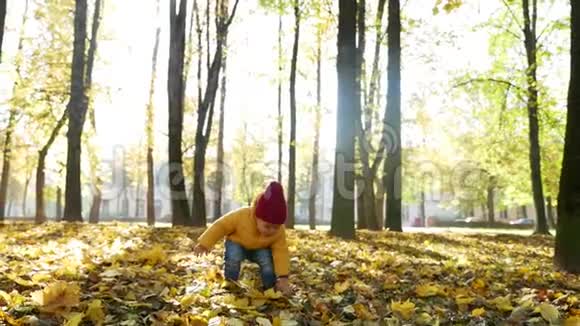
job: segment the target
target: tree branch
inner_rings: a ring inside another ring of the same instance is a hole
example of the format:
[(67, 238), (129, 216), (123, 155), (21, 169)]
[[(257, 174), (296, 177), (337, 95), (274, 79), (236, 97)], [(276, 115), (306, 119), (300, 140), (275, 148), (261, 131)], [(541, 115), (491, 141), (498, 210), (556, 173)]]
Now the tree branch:
[(502, 0), (504, 4), (508, 10), (519, 27), (523, 30), (523, 26), (522, 26), (517, 18), (517, 17), (510, 6), (507, 2), (506, 0)]
[(453, 89), (465, 86), (471, 84), (479, 82), (482, 83), (489, 82), (502, 84), (519, 90), (524, 91), (524, 89), (510, 82), (510, 81), (492, 78), (475, 78), (453, 85), (452, 88)]

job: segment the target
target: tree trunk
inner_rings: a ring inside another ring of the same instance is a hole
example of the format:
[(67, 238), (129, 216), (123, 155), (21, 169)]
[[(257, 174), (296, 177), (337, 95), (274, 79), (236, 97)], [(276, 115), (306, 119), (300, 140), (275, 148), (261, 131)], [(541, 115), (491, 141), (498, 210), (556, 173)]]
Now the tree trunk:
[(5, 22), (7, 10), (7, 0), (0, 0), (0, 63), (2, 63), (2, 47), (3, 43), (5, 26)]
[(372, 134), (373, 124), (373, 116), (379, 105), (377, 102), (378, 97), (380, 73), (379, 67), (380, 59), (380, 54), (382, 46), (382, 41), (384, 33), (382, 31), (382, 22), (384, 14), (384, 8), (387, 0), (379, 0), (377, 12), (375, 20), (375, 26), (376, 36), (373, 61), (372, 66), (370, 82), (368, 90), (368, 99), (365, 106), (366, 120), (365, 127), (368, 134)]
[(342, 238), (351, 239), (355, 238), (354, 219), (354, 172), (356, 128), (355, 122), (357, 118), (356, 105), (356, 65), (357, 61), (356, 40), (356, 0), (339, 0), (339, 6), (337, 70), (338, 79), (336, 145), (334, 173), (334, 185), (331, 227), (331, 234)]
[[(211, 58), (210, 37), (210, 3), (211, 0), (206, 0), (206, 51), (206, 67), (208, 72), (208, 74), (211, 67), (211, 61), (210, 63)], [(219, 1), (221, 0), (217, 0), (215, 1)]]
[(425, 227), (426, 225), (426, 198), (424, 190), (422, 190), (420, 194), (420, 212), (421, 226)]
[(317, 102), (315, 114), (315, 134), (313, 150), (311, 180), (309, 202), (309, 225), (311, 230), (316, 230), (316, 206), (319, 183), (319, 163), (320, 141), (320, 134), (322, 114), (321, 84), (322, 78), (321, 72), (322, 50), (322, 37), (321, 32), (317, 32), (317, 39), (316, 61), (317, 73)]
[(5, 208), (8, 190), (8, 182), (10, 175), (12, 143), (12, 133), (14, 129), (16, 122), (16, 110), (11, 108), (9, 115), (8, 125), (5, 131), (5, 136), (3, 154), (3, 163), (0, 182), (0, 222), (4, 221), (5, 215)]
[(295, 21), (294, 40), (291, 63), (290, 78), (290, 128), (289, 151), (289, 169), (287, 198), (288, 204), (288, 217), (286, 221), (286, 228), (294, 228), (295, 220), (295, 203), (296, 181), (296, 97), (296, 85), (297, 63), (299, 46), (300, 28), (300, 22), (301, 16), (299, 4), (299, 0), (294, 0), (294, 13)]
[(525, 38), (524, 43), (526, 50), (527, 60), (528, 66), (526, 72), (528, 85), (527, 92), (528, 98), (527, 105), (529, 124), (529, 134), (530, 150), (529, 155), (531, 170), (531, 179), (536, 217), (535, 229), (534, 234), (549, 234), (549, 230), (546, 219), (544, 198), (541, 171), (541, 157), (539, 139), (539, 130), (538, 113), (539, 109), (538, 100), (537, 71), (537, 41), (536, 30), (537, 8), (537, 0), (532, 0), (532, 19), (530, 16), (529, 0), (523, 0), (524, 30), (524, 34)]
[(363, 195), (364, 183), (364, 179), (360, 176), (356, 175), (356, 194), (357, 194), (355, 203), (356, 209), (357, 225), (357, 229), (361, 230), (369, 228), (367, 224), (368, 220), (365, 214), (365, 196)]
[[(44, 203), (44, 197), (45, 175), (45, 158), (47, 154), (46, 152), (40, 151), (39, 154), (36, 173), (36, 183), (35, 187), (36, 197), (36, 204), (35, 223), (43, 223), (46, 221), (46, 217)], [(61, 215), (57, 213), (57, 218)], [(58, 197), (57, 200), (61, 200)]]
[(26, 206), (27, 208), (26, 204), (28, 192), (29, 184), (30, 184), (30, 180), (32, 176), (32, 170), (28, 171), (27, 170), (27, 174), (25, 182), (23, 191), (22, 206), (22, 215), (23, 217), (27, 217)]
[(522, 217), (524, 218), (528, 218), (527, 206), (526, 205), (522, 205), (521, 208)]
[(362, 205), (362, 217), (366, 219), (365, 226), (372, 230), (378, 230), (377, 220), (374, 207), (375, 200), (374, 195), (374, 176), (375, 172), (371, 170), (368, 149), (371, 147), (367, 145), (368, 139), (365, 130), (369, 124), (363, 126), (362, 116), (365, 116), (365, 120), (368, 122), (365, 111), (367, 111), (362, 109), (362, 105), (368, 99), (364, 96), (365, 74), (365, 59), (364, 55), (366, 46), (366, 5), (365, 0), (360, 0), (358, 5), (357, 12), (358, 45), (357, 50), (357, 64), (356, 105), (358, 130), (358, 144), (360, 157), (363, 168), (363, 181), (361, 185), (360, 196), (363, 196)]
[[(154, 160), (153, 156), (154, 144), (154, 100), (155, 84), (157, 69), (157, 62), (159, 50), (161, 27), (162, 26), (158, 25), (155, 34), (155, 41), (153, 49), (152, 60), (151, 76), (147, 109), (146, 135), (147, 139), (147, 182), (146, 205), (146, 212), (147, 224), (154, 227), (156, 218), (155, 213), (155, 192), (154, 169)], [(160, 0), (156, 0), (156, 16), (159, 17), (160, 7)]]
[(135, 194), (136, 192), (135, 199), (135, 217), (138, 218), (140, 217), (140, 202), (141, 180), (140, 180), (137, 182)]
[(507, 209), (503, 209), (505, 210), (502, 210), (501, 215), (502, 219), (507, 220), (508, 218), (508, 213)]
[[(220, 111), (218, 133), (217, 163), (216, 190), (216, 198), (214, 208), (214, 218), (217, 219), (222, 215), (222, 206), (224, 182), (224, 137), (225, 117), (227, 82), (227, 50), (224, 53), (221, 82), (220, 107)], [(224, 42), (224, 45), (227, 49), (227, 38)]]
[(489, 186), (488, 184), (487, 193), (487, 203), (488, 219), (488, 223), (491, 224), (495, 223), (495, 204), (494, 197), (496, 185), (496, 178), (494, 177), (490, 177)]
[[(384, 169), (386, 173), (385, 185), (387, 197), (385, 210), (386, 212), (386, 227), (393, 231), (402, 231), (401, 204), (401, 197), (402, 193), (401, 184), (402, 155), (401, 142), (401, 42), (400, 37), (401, 31), (400, 4), (399, 0), (389, 0), (388, 15), (388, 42), (389, 46), (388, 53), (388, 78), (387, 103), (386, 114), (389, 125), (395, 135), (394, 143), (387, 150), (387, 156)], [(383, 137), (385, 142), (387, 141), (386, 134)]]
[[(16, 107), (11, 107), (9, 111), (8, 125), (5, 130), (5, 135), (3, 153), (3, 164), (0, 179), (0, 223), (3, 222), (5, 215), (5, 208), (8, 191), (8, 183), (10, 176), (11, 161), (12, 141), (12, 134), (16, 125), (17, 111)], [(22, 52), (24, 37), (24, 33), (28, 17), (29, 1), (26, 0), (25, 5), (25, 9), (21, 21), (17, 52), (18, 54)], [(0, 18), (2, 27), (4, 27), (6, 13), (6, 1), (2, 0), (0, 7)], [(19, 60), (16, 66), (16, 75), (19, 80), (21, 77), (21, 68)], [(13, 85), (13, 93), (14, 95), (17, 85), (17, 80)], [(0, 56), (2, 44), (0, 38)], [(2, 30), (2, 34), (1, 38), (3, 38), (4, 28)]]
[[(92, 122), (92, 128), (96, 134), (95, 109), (92, 103), (93, 101), (92, 97), (90, 97), (92, 85), (92, 75), (97, 48), (98, 42), (98, 30), (100, 25), (102, 5), (101, 4), (101, 0), (95, 0), (92, 24), (90, 44), (87, 59), (87, 67), (85, 75), (85, 93), (88, 97), (85, 103), (87, 107), (83, 110), (90, 112), (90, 118)], [(89, 223), (98, 223), (101, 203), (101, 183), (100, 179), (97, 175), (96, 171), (99, 159), (97, 158), (96, 149), (88, 146), (89, 157), (91, 157), (91, 169), (92, 169), (94, 193), (89, 214)]]
[(65, 198), (64, 219), (69, 222), (82, 221), (82, 203), (81, 180), (81, 136), (86, 115), (87, 101), (87, 95), (85, 92), (85, 43), (87, 35), (87, 0), (76, 0), (76, 4), (74, 22), (74, 41), (73, 56), (71, 72), (71, 81), (70, 100), (67, 107), (69, 116), (69, 129), (67, 134), (68, 144), (67, 156)]
[(571, 74), (568, 95), (567, 127), (566, 131), (563, 164), (560, 182), (560, 190), (558, 200), (558, 218), (554, 261), (559, 268), (570, 273), (580, 274), (580, 242), (577, 237), (580, 232), (580, 171), (578, 167), (580, 163), (580, 3), (571, 0)]
[(201, 105), (198, 109), (197, 120), (197, 127), (195, 139), (194, 164), (193, 208), (193, 219), (192, 224), (196, 226), (206, 226), (207, 220), (204, 185), (205, 183), (205, 158), (207, 146), (211, 135), (212, 125), (213, 120), (215, 99), (219, 84), (219, 78), (222, 65), (224, 46), (226, 39), (228, 29), (235, 15), (239, 0), (236, 1), (232, 12), (228, 19), (228, 1), (221, 1), (217, 7), (220, 13), (216, 13), (216, 29), (218, 32), (216, 50), (208, 74), (207, 86), (205, 92)]
[(198, 55), (197, 58), (197, 81), (198, 85), (197, 89), (198, 95), (198, 108), (201, 107), (203, 99), (202, 90), (202, 73), (203, 51), (203, 34), (201, 18), (199, 13), (198, 0), (194, 0), (193, 5), (193, 9), (195, 13), (196, 19), (196, 27), (198, 39), (197, 48)]
[(94, 224), (98, 223), (100, 218), (100, 209), (102, 201), (102, 194), (99, 188), (96, 188), (93, 197), (89, 215), (89, 223)]
[(377, 225), (379, 230), (382, 230), (384, 226), (383, 223), (385, 219), (384, 214), (384, 199), (385, 201), (384, 187), (378, 186), (376, 191), (375, 202), (375, 209), (377, 221)]
[[(45, 172), (45, 163), (46, 157), (50, 148), (54, 142), (59, 133), (61, 129), (64, 125), (67, 119), (68, 114), (68, 110), (65, 110), (55, 126), (47, 142), (39, 152), (37, 168), (36, 173), (36, 185), (35, 189), (36, 195), (36, 204), (35, 223), (42, 223), (46, 221), (46, 215), (44, 201)], [(57, 215), (60, 217), (61, 213)]]
[(57, 187), (57, 200), (56, 211), (56, 215), (55, 219), (58, 221), (61, 221), (62, 219), (63, 214), (62, 195), (62, 191), (61, 187)]
[(169, 151), (168, 151), (170, 170), (169, 175), (170, 195), (172, 207), (172, 221), (173, 225), (192, 225), (185, 186), (182, 159), (182, 140), (184, 101), (185, 92), (183, 75), (184, 68), (185, 32), (186, 8), (186, 0), (180, 0), (178, 13), (176, 6), (176, 0), (170, 0), (170, 49), (168, 73), (168, 97), (169, 119), (168, 123), (169, 137)]
[(278, 94), (278, 120), (277, 118), (278, 126), (278, 182), (282, 183), (282, 171), (283, 149), (283, 126), (282, 103), (282, 73), (283, 69), (282, 62), (283, 58), (282, 39), (282, 12), (280, 8), (279, 18), (278, 33)]
[(554, 208), (553, 204), (552, 197), (548, 196), (546, 200), (547, 200), (547, 213), (549, 225), (550, 227), (555, 229), (557, 228), (557, 224), (555, 220), (554, 212)]

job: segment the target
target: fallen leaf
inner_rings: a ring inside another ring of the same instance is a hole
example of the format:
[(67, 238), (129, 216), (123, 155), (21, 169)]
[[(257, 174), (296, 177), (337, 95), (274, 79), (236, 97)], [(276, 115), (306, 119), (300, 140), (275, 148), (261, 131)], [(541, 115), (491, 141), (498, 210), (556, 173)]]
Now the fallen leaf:
[(413, 314), (415, 310), (415, 304), (409, 300), (408, 300), (404, 302), (396, 301), (391, 302), (391, 303), (390, 307), (393, 312), (399, 314), (402, 318), (406, 319), (410, 319)]
[(62, 281), (58, 281), (47, 286), (42, 290), (36, 291), (31, 293), (31, 297), (34, 302), (42, 307), (43, 311), (54, 312), (64, 308), (69, 308), (79, 304), (80, 289), (76, 284), (72, 284)]
[(337, 294), (340, 294), (346, 291), (350, 286), (350, 282), (348, 280), (341, 283), (337, 283), (334, 285), (334, 289)]
[(256, 317), (256, 323), (260, 326), (272, 326), (272, 323), (267, 319), (262, 317), (258, 317), (257, 319)]
[(471, 315), (473, 317), (480, 317), (484, 316), (486, 312), (485, 308), (481, 307), (482, 308), (477, 308), (472, 310)]
[(95, 299), (90, 302), (87, 307), (85, 314), (93, 323), (95, 325), (101, 325), (104, 323), (105, 317), (105, 313), (102, 301), (97, 299)]
[(424, 284), (416, 287), (415, 292), (418, 296), (422, 298), (435, 296), (440, 294), (444, 292), (442, 290), (439, 286), (432, 284)]
[(64, 325), (62, 326), (78, 326), (82, 321), (84, 317), (84, 313), (74, 312), (67, 315), (69, 316), (66, 317), (66, 321)]
[(557, 308), (554, 306), (550, 304), (546, 303), (541, 303), (538, 307), (540, 313), (543, 318), (547, 321), (552, 324), (558, 322), (560, 318), (560, 314)]
[(506, 296), (502, 297), (498, 297), (488, 302), (495, 305), (498, 310), (503, 311), (512, 311), (514, 308), (511, 303), (509, 296)]

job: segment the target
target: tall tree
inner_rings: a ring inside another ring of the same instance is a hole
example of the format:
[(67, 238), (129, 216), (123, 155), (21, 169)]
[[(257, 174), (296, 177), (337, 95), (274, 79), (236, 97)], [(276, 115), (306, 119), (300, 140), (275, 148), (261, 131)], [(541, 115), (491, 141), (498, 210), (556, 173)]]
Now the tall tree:
[[(385, 203), (385, 209), (386, 215), (385, 226), (393, 231), (402, 231), (402, 226), (401, 203), (402, 198), (401, 183), (402, 158), (401, 139), (401, 33), (400, 0), (389, 0), (388, 13), (388, 42), (389, 46), (388, 51), (388, 83), (387, 96), (386, 121), (394, 133), (394, 138), (392, 141), (391, 148), (387, 148), (387, 158), (385, 162), (384, 170), (386, 174), (385, 185), (387, 199)], [(383, 142), (387, 142), (386, 133), (383, 136)]]
[(36, 183), (35, 187), (36, 199), (36, 204), (35, 223), (42, 223), (46, 221), (46, 215), (44, 199), (45, 173), (46, 158), (49, 150), (66, 122), (68, 114), (68, 110), (67, 108), (57, 122), (44, 146), (39, 150), (36, 172)]
[(497, 178), (493, 176), (490, 176), (489, 179), (487, 187), (487, 213), (488, 222), (491, 224), (495, 223), (495, 190), (497, 186)]
[(86, 114), (87, 104), (87, 95), (85, 92), (85, 72), (86, 68), (85, 55), (85, 45), (87, 34), (87, 0), (76, 0), (75, 3), (73, 55), (71, 73), (71, 82), (70, 99), (68, 105), (68, 109), (69, 118), (67, 138), (68, 141), (64, 217), (64, 220), (69, 222), (82, 221), (82, 203), (81, 180), (81, 137)]
[[(97, 130), (96, 129), (95, 108), (93, 102), (94, 97), (92, 92), (93, 84), (92, 78), (98, 43), (98, 32), (101, 20), (102, 0), (95, 0), (92, 22), (91, 37), (87, 57), (85, 76), (85, 92), (87, 99), (84, 104), (86, 105), (85, 112), (90, 112), (89, 116), (91, 121), (92, 134), (96, 134)], [(92, 223), (99, 223), (100, 208), (102, 200), (101, 185), (102, 181), (97, 172), (99, 163), (98, 156), (94, 147), (90, 145), (88, 145), (89, 160), (91, 161), (92, 179), (94, 191), (89, 216), (89, 221)]]
[(286, 221), (286, 226), (289, 228), (294, 228), (295, 218), (295, 204), (296, 182), (296, 98), (296, 83), (297, 67), (300, 33), (300, 22), (301, 18), (300, 5), (300, 0), (294, 0), (293, 5), (295, 22), (294, 33), (294, 39), (291, 62), (289, 87), (290, 93), (290, 128), (289, 151), (289, 165), (288, 188), (287, 196), (288, 206), (288, 217)]
[(355, 128), (356, 110), (356, 64), (357, 60), (356, 49), (356, 23), (357, 19), (356, 12), (357, 6), (355, 0), (339, 0), (339, 6), (337, 71), (338, 79), (336, 145), (334, 175), (334, 189), (331, 226), (331, 234), (344, 238), (351, 239), (355, 237), (354, 220), (354, 178), (355, 142), (356, 132)]
[[(225, 184), (224, 175), (224, 138), (225, 116), (227, 85), (227, 49), (224, 53), (221, 81), (220, 98), (220, 110), (218, 130), (217, 160), (216, 183), (216, 198), (214, 206), (214, 217), (217, 218), (222, 215), (222, 205), (224, 182)], [(227, 36), (223, 45), (227, 48)]]
[(319, 163), (320, 141), (320, 134), (322, 115), (322, 73), (321, 69), (322, 57), (322, 31), (318, 28), (316, 39), (317, 44), (316, 49), (316, 95), (315, 121), (314, 125), (315, 131), (312, 161), (312, 166), (310, 190), (309, 203), (309, 226), (311, 230), (316, 229), (316, 204), (319, 185)]
[(170, 194), (172, 211), (173, 225), (192, 225), (193, 223), (189, 213), (189, 207), (187, 199), (183, 168), (182, 138), (185, 88), (184, 87), (184, 62), (185, 40), (186, 0), (180, 0), (178, 10), (176, 0), (170, 0), (170, 48), (168, 74), (168, 98), (169, 118), (168, 122), (169, 138), (169, 161), (170, 169), (169, 176)]
[(5, 22), (7, 10), (7, 0), (0, 0), (0, 64), (2, 61), (2, 47), (3, 43), (5, 26)]
[(216, 7), (219, 13), (216, 13), (216, 26), (217, 36), (216, 49), (212, 61), (208, 70), (207, 83), (201, 104), (198, 108), (197, 117), (197, 126), (195, 138), (194, 165), (193, 206), (193, 223), (197, 226), (205, 226), (207, 222), (205, 195), (205, 156), (211, 133), (214, 111), (215, 99), (219, 84), (219, 78), (222, 67), (223, 53), (228, 30), (232, 22), (236, 12), (239, 0), (236, 0), (232, 13), (228, 16), (229, 10), (228, 1), (224, 0), (220, 0)]
[(284, 0), (279, 0), (278, 5), (278, 73), (277, 79), (278, 83), (278, 95), (277, 99), (278, 115), (277, 119), (278, 127), (277, 129), (278, 133), (278, 182), (282, 183), (282, 171), (283, 149), (283, 125), (282, 102), (282, 82), (283, 60), (282, 36), (283, 30), (282, 18), (283, 12), (283, 8), (282, 1)]
[[(155, 83), (157, 71), (157, 63), (159, 48), (161, 28), (161, 25), (158, 23), (155, 33), (155, 40), (153, 49), (151, 75), (146, 117), (147, 115), (146, 128), (147, 150), (146, 158), (147, 160), (147, 182), (146, 205), (146, 215), (148, 225), (153, 226), (155, 223), (155, 193), (154, 170), (154, 160), (153, 156), (154, 142), (154, 99)], [(156, 0), (156, 16), (159, 21), (160, 4), (160, 0)]]
[(539, 138), (539, 129), (538, 114), (539, 108), (538, 101), (539, 89), (538, 91), (537, 69), (538, 65), (537, 54), (538, 49), (537, 42), (537, 0), (532, 0), (532, 12), (530, 18), (530, 5), (529, 0), (523, 0), (524, 32), (524, 42), (528, 64), (526, 72), (528, 85), (527, 92), (528, 93), (527, 106), (529, 123), (530, 159), (532, 188), (536, 215), (535, 234), (549, 234), (549, 228), (547, 224), (541, 172), (541, 158)]
[(558, 219), (555, 249), (555, 262), (557, 266), (565, 271), (578, 274), (580, 270), (580, 243), (578, 236), (580, 229), (580, 171), (578, 167), (580, 163), (580, 2), (571, 0), (571, 70), (568, 94), (568, 101), (567, 122), (563, 163), (560, 181), (560, 190), (558, 200)]
[[(10, 176), (12, 144), (12, 136), (17, 122), (18, 110), (14, 105), (10, 105), (8, 123), (5, 130), (4, 141), (2, 167), (0, 178), (0, 223), (4, 220), (6, 201), (8, 193), (8, 183)], [(26, 0), (25, 5), (25, 9), (21, 21), (16, 63), (16, 80), (13, 85), (13, 94), (15, 94), (18, 85), (18, 81), (21, 77), (21, 65), (22, 59), (17, 56), (22, 55), (22, 51), (26, 25), (28, 18), (29, 1)], [(4, 26), (2, 26), (2, 34), (4, 30)], [(0, 12), (0, 15), (6, 16)]]

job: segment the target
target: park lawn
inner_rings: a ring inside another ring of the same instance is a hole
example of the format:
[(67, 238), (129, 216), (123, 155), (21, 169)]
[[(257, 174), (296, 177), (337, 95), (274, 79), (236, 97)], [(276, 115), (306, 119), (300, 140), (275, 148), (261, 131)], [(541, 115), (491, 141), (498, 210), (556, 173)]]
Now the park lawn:
[(294, 295), (286, 299), (275, 292), (259, 293), (256, 265), (244, 265), (241, 281), (235, 286), (227, 286), (221, 277), (222, 246), (218, 246), (209, 256), (194, 258), (190, 251), (201, 230), (189, 228), (149, 228), (138, 224), (111, 223), (99, 225), (50, 223), (45, 225), (13, 224), (0, 228), (0, 324), (15, 325), (196, 325), (245, 325), (353, 324), (420, 325), (480, 325), (484, 320), (496, 325), (508, 320), (515, 324), (547, 325), (552, 324), (580, 325), (580, 278), (555, 271), (552, 265), (553, 239), (549, 237), (532, 237), (513, 234), (485, 234), (450, 232), (425, 233), (359, 232), (357, 241), (342, 241), (328, 236), (326, 231), (289, 231), (289, 238), (293, 256), (291, 282), (296, 286)]

